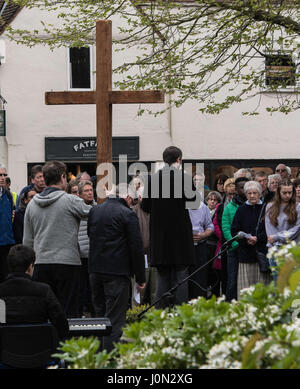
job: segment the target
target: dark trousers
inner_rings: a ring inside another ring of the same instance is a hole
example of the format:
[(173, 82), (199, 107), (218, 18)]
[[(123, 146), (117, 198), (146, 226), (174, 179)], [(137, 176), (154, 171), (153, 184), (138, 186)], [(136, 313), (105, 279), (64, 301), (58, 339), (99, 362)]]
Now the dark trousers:
[(221, 262), (222, 266), (221, 271), (220, 277), (221, 275), (221, 289), (222, 295), (226, 295), (227, 281), (227, 254), (226, 252), (221, 255)]
[[(155, 301), (159, 300), (167, 291), (176, 285), (185, 278), (188, 277), (189, 271), (188, 266), (180, 265), (172, 265), (168, 266), (157, 266), (157, 279), (156, 294)], [(155, 306), (158, 309), (162, 309), (175, 304), (179, 305), (183, 303), (188, 301), (188, 281), (186, 281), (175, 290), (173, 295), (168, 298), (164, 298), (158, 302)]]
[(208, 262), (207, 255), (207, 246), (206, 242), (202, 242), (195, 246), (196, 262), (196, 266), (190, 267), (190, 274), (194, 272), (197, 268), (202, 267), (202, 269), (192, 276), (189, 285), (189, 299), (193, 299), (202, 296), (207, 298), (208, 277), (210, 264), (205, 265), (207, 266), (201, 267)]
[(94, 316), (94, 311), (92, 301), (90, 284), (89, 280), (88, 267), (88, 259), (86, 258), (81, 258), (81, 263), (82, 263), (80, 271), (80, 301), (79, 312), (80, 316), (87, 313), (91, 315), (92, 316)]
[[(208, 266), (208, 287), (210, 291), (210, 295), (207, 296), (210, 297), (214, 295), (217, 297), (221, 296), (220, 295), (221, 277), (220, 272), (221, 274), (221, 270), (216, 269), (213, 267), (214, 261), (211, 261)], [(215, 257), (216, 248), (216, 244), (207, 244), (207, 261), (209, 261), (213, 258)]]
[(146, 286), (144, 289), (141, 293), (141, 304), (143, 305), (150, 304), (150, 305), (154, 303), (155, 302), (157, 278), (157, 269), (154, 267), (150, 267), (145, 269), (146, 279)]
[(80, 265), (51, 264), (37, 264), (34, 268), (33, 278), (35, 281), (47, 283), (52, 289), (66, 314), (67, 318), (79, 318), (79, 302), (80, 280)]
[(8, 268), (7, 258), (9, 251), (12, 246), (13, 245), (6, 245), (4, 246), (0, 246), (0, 282), (4, 281), (7, 276), (9, 271)]
[(237, 300), (237, 286), (238, 266), (239, 264), (237, 254), (237, 250), (233, 250), (235, 251), (228, 251), (227, 258), (227, 278), (226, 297), (226, 301), (230, 301), (229, 302), (233, 299)]
[[(90, 282), (92, 294), (92, 300), (94, 307), (96, 317), (102, 317), (104, 316), (109, 318), (112, 326), (112, 330), (111, 334), (103, 337), (103, 348), (109, 352), (113, 349), (113, 343), (118, 343), (122, 335), (122, 329), (126, 323), (126, 314), (128, 307), (130, 284), (130, 279), (124, 276), (108, 275), (97, 273), (90, 273)], [(105, 308), (104, 315), (103, 312), (104, 306)]]

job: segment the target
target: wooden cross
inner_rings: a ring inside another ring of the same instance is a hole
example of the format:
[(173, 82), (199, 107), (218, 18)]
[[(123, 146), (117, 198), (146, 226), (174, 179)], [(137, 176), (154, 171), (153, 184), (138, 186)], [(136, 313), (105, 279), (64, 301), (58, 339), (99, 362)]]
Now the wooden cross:
[[(97, 136), (97, 166), (103, 163), (112, 163), (112, 104), (149, 103), (164, 103), (164, 92), (157, 90), (135, 91), (112, 91), (112, 23), (108, 20), (101, 20), (96, 22), (96, 91), (68, 92), (70, 91), (56, 92), (45, 92), (45, 103), (49, 105), (74, 104), (96, 104)], [(106, 199), (98, 199), (98, 203), (102, 202)], [(97, 176), (98, 181), (104, 176)]]

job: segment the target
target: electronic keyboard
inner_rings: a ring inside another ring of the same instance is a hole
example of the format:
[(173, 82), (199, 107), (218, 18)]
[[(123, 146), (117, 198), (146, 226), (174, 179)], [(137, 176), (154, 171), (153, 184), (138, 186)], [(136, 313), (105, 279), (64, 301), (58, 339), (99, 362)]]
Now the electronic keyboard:
[(68, 319), (69, 327), (69, 333), (71, 337), (78, 337), (82, 336), (85, 337), (94, 336), (99, 337), (111, 334), (112, 326), (109, 318), (103, 317), (104, 318), (99, 317), (97, 318), (76, 318)]

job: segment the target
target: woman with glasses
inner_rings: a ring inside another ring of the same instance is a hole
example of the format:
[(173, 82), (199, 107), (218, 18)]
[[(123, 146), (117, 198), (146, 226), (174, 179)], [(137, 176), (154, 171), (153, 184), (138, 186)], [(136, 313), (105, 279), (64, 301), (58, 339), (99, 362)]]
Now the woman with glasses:
[(278, 174), (273, 174), (268, 176), (268, 188), (271, 192), (275, 193), (277, 189), (281, 180), (281, 176)]
[(221, 173), (216, 176), (213, 188), (213, 190), (219, 192), (219, 193), (222, 197), (223, 200), (225, 196), (225, 190), (224, 186), (225, 182), (229, 177), (225, 174)]

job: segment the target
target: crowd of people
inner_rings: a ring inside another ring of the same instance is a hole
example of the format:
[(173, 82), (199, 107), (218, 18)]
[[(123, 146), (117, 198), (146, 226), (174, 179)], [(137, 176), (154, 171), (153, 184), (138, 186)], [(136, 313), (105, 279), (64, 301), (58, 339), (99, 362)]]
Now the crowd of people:
[[(24, 295), (20, 300), (20, 289), (27, 293), (28, 299), (34, 304), (32, 293), (42, 293), (43, 299), (50, 304), (51, 320), (60, 332), (65, 334), (66, 318), (83, 317), (109, 317), (112, 322), (113, 333), (105, 340), (105, 349), (110, 350), (121, 335), (126, 318), (126, 311), (133, 304), (154, 304), (158, 308), (164, 308), (173, 304), (179, 304), (201, 296), (208, 299), (214, 296), (225, 295), (227, 301), (239, 300), (241, 290), (259, 282), (268, 283), (277, 277), (273, 258), (266, 266), (266, 255), (269, 247), (280, 247), (288, 239), (300, 241), (300, 177), (293, 178), (289, 167), (279, 163), (272, 175), (245, 168), (235, 171), (233, 178), (223, 174), (217, 175), (211, 191), (204, 184), (205, 176), (201, 174), (193, 174), (193, 194), (201, 193), (201, 200), (195, 210), (186, 206), (191, 198), (175, 196), (176, 183), (185, 181), (187, 175), (182, 168), (182, 151), (172, 145), (163, 152), (164, 167), (150, 177), (146, 183), (141, 176), (134, 177), (130, 185), (123, 183), (118, 185), (113, 193), (108, 193), (106, 201), (101, 204), (96, 203), (95, 178), (84, 172), (68, 182), (66, 165), (57, 161), (47, 162), (44, 166), (36, 165), (31, 170), (31, 184), (23, 188), (19, 195), (10, 191), (10, 181), (5, 165), (0, 167), (0, 298), (11, 302), (11, 293), (17, 294), (21, 305), (31, 312), (24, 302)], [(169, 176), (170, 190), (168, 198), (163, 196), (161, 187), (157, 196), (151, 197), (151, 183), (160, 181)], [(16, 300), (12, 307), (7, 309), (8, 323), (25, 320), (22, 314), (16, 315)], [(29, 289), (28, 277), (34, 282), (47, 284), (49, 288)], [(144, 196), (144, 188), (148, 184), (148, 196)], [(21, 280), (19, 292), (17, 280)]]

